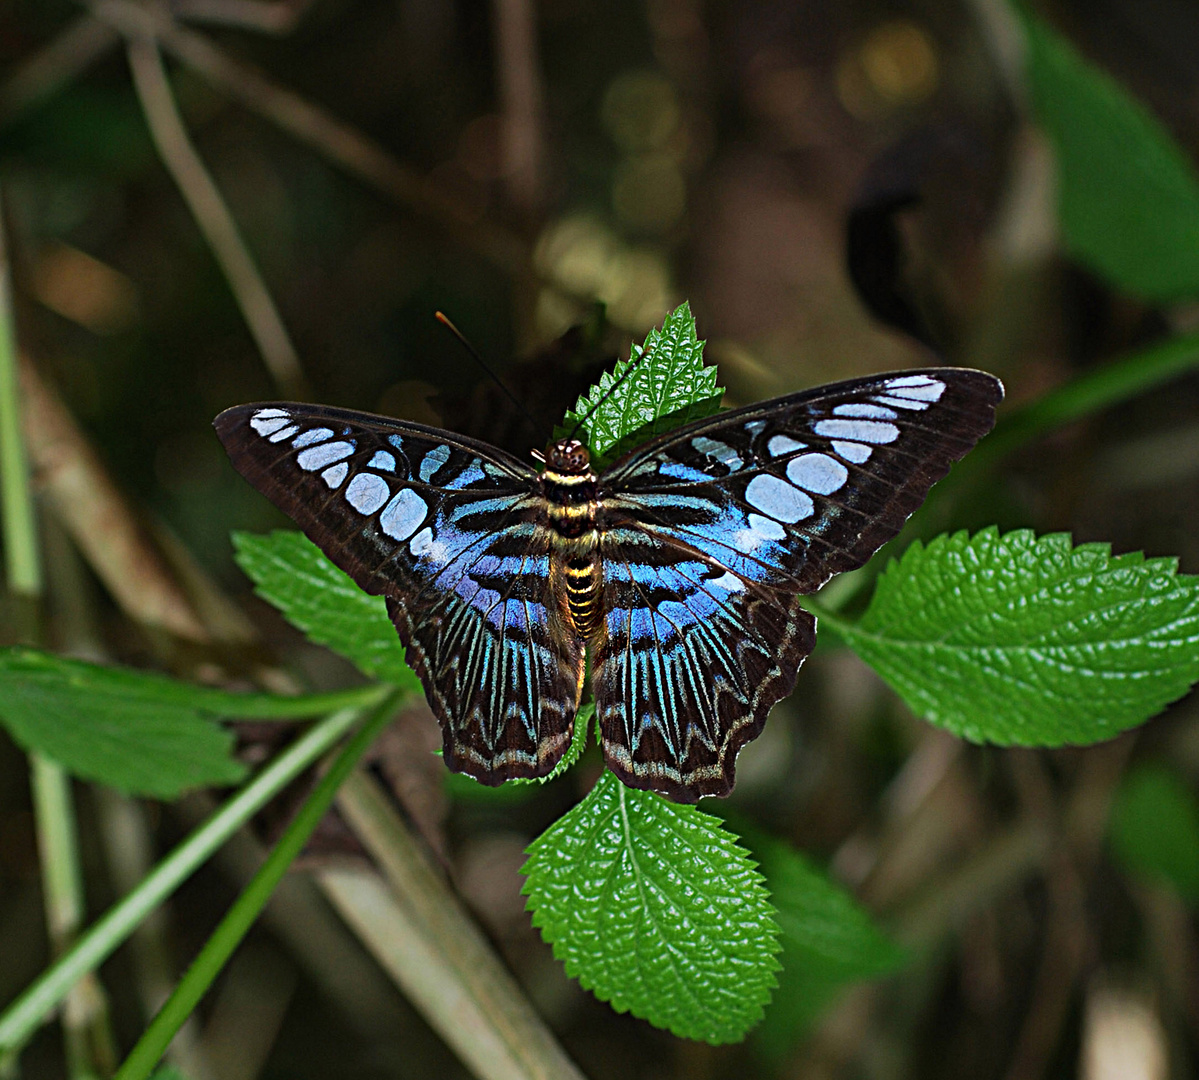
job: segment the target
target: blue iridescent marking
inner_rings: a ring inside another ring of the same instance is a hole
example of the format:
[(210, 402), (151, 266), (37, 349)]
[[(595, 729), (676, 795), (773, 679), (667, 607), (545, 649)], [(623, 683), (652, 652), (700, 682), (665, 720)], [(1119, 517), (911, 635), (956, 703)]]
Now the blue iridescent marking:
[(392, 433), (388, 435), (388, 442), (396, 449), (402, 451), (403, 449), (403, 441), (401, 435)]
[(467, 467), (458, 473), (455, 477), (444, 484), (447, 489), (458, 490), (465, 488), (486, 478), (481, 468), (479, 459), (473, 459)]
[(784, 434), (776, 434), (770, 438), (767, 444), (767, 452), (773, 457), (781, 456), (805, 448), (806, 444), (798, 441)]
[(349, 468), (348, 463), (344, 461), (325, 470), (320, 475), (330, 489), (336, 490), (345, 479), (348, 474)]
[(388, 472), (395, 472), (396, 468), (396, 462), (394, 456), (386, 451), (376, 451), (368, 463), (369, 467)]
[(421, 480), (427, 483), (431, 481), (432, 477), (447, 461), (451, 452), (450, 447), (445, 444), (440, 444), (424, 456), (419, 467), (419, 473)]
[(713, 479), (701, 470), (679, 462), (669, 461), (664, 461), (657, 466), (657, 473), (686, 481), (706, 483)]
[(834, 451), (847, 460), (856, 464), (861, 464), (868, 460), (872, 453), (872, 448), (860, 443), (836, 440), (831, 443)]
[(741, 468), (744, 462), (740, 453), (725, 443), (702, 436), (697, 436), (691, 440), (692, 447), (699, 453), (714, 460), (720, 464), (725, 465), (731, 473)]

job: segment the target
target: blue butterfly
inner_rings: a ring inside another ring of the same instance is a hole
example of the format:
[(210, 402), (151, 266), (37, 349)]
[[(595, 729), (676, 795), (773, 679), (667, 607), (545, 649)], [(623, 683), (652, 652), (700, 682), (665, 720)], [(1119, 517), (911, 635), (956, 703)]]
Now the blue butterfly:
[(370, 594), (381, 595), (443, 730), (445, 764), (486, 784), (549, 774), (568, 747), (583, 687), (586, 648), (592, 651), (592, 686), (607, 765), (627, 784), (688, 802), (732, 790), (737, 752), (762, 731), (770, 706), (793, 690), (799, 666), (815, 645), (815, 619), (798, 602), (835, 574), (860, 566), (903, 525), (936, 481), (992, 427), (1003, 384), (990, 374), (967, 369), (932, 368), (884, 374), (832, 384), (698, 420), (648, 441), (597, 475), (584, 445), (571, 437), (549, 445), (543, 471), (495, 447), (444, 430), (336, 408), (289, 403), (244, 404), (221, 413), (214, 423), (235, 468), (295, 521), (329, 558)]

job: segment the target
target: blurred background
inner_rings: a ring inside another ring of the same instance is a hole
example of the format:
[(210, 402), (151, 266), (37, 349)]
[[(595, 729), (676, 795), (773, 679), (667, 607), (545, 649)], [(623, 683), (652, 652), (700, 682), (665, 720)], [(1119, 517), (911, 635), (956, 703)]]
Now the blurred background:
[[(53, 645), (76, 653), (233, 685), (334, 686), (354, 676), (255, 600), (233, 562), (229, 533), (287, 523), (230, 468), (209, 425), (219, 410), (246, 401), (294, 397), (446, 426), (528, 453), (594, 377), (686, 298), (731, 406), (858, 374), (930, 363), (928, 348), (872, 316), (851, 283), (845, 231), (854, 211), (895, 204), (900, 270), (891, 276), (885, 239), (873, 237), (855, 268), (900, 280), (907, 307), (945, 360), (1000, 374), (1015, 407), (1104, 363), (1199, 323), (1196, 307), (1137, 300), (1064, 255), (1057, 233), (1053, 149), (1031, 121), (1010, 11), (998, 0), (491, 0), (93, 0), (11, 0), (0, 8), (0, 182), (36, 477), (42, 485)], [(828, 1007), (728, 1048), (683, 1042), (597, 1002), (566, 977), (530, 924), (520, 892), (523, 848), (595, 780), (597, 758), (545, 789), (489, 794), (445, 775), (430, 714), (407, 713), (377, 749), (380, 772), (569, 1054), (590, 1077), (1183, 1077), (1199, 1066), (1199, 954), (1194, 913), (1179, 890), (1129, 877), (1106, 842), (1110, 804), (1138, 761), (1163, 762), (1193, 790), (1199, 774), (1199, 731), (1188, 699), (1132, 737), (1084, 751), (1000, 751), (963, 745), (915, 720), (852, 654), (822, 647), (740, 764), (731, 811), (804, 850), (891, 927), (918, 924), (927, 953), (900, 977), (818, 1000)], [(333, 974), (298, 946), (287, 916), (266, 920), (248, 939), (189, 1031), (189, 1076), (468, 1076), (348, 931), (325, 912)], [(983, 483), (957, 493), (941, 527), (1026, 526), (1199, 564), (1199, 379), (1192, 374), (1019, 448)], [(1038, 3), (1040, 14), (1154, 112), (1193, 160), (1199, 149), (1199, 8), (1182, 0)], [(102, 971), (119, 1043), (135, 1039), (154, 994), (170, 984), (226, 908), (245, 873), (231, 854), (184, 886), (144, 950), (124, 949)], [(5, 740), (0, 745), (0, 1000), (7, 1001), (47, 963), (25, 759)], [(200, 796), (175, 807), (115, 805), (106, 793), (80, 789), (89, 906), (98, 913), (137, 878), (111, 840), (129, 814), (150, 862), (205, 811)], [(444, 310), (543, 426), (533, 434), (433, 314)], [(62, 1075), (60, 1044), (46, 1031), (23, 1058), (25, 1077)], [(331, 821), (309, 860), (361, 859), (348, 828)], [(1020, 827), (1029, 820), (1055, 821), (1063, 843), (1034, 846)], [(267, 752), (247, 730), (247, 756)]]

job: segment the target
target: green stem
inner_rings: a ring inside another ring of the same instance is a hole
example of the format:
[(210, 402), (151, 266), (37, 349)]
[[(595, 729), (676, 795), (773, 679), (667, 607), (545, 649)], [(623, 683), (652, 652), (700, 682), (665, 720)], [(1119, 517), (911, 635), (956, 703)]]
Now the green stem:
[(0, 496), (3, 519), (5, 559), (9, 591), (27, 596), (40, 596), (43, 587), (33, 500), (30, 492), (27, 461), (22, 433), (19, 402), (17, 349), (14, 326), (9, 266), (4, 240), (3, 207), (0, 203)]
[(338, 755), (289, 826), (263, 865), (236, 901), (118, 1071), (114, 1080), (145, 1080), (157, 1064), (176, 1033), (207, 991), (270, 898), (279, 882), (329, 808), (339, 788), (361, 757), (393, 715), (399, 696), (393, 692), (372, 714)]
[(133, 892), (126, 896), (82, 936), (71, 951), (49, 968), (0, 1016), (0, 1056), (21, 1046), (50, 1014), (80, 978), (97, 967), (131, 934), (141, 921), (257, 811), (338, 740), (357, 722), (361, 710), (343, 710), (317, 723), (264, 768), (262, 772), (160, 863)]
[(1134, 397), (1199, 367), (1199, 333), (1176, 337), (1109, 363), (1054, 390), (1003, 418), (992, 433), (955, 470), (955, 477), (986, 468), (1017, 447), (1067, 423)]

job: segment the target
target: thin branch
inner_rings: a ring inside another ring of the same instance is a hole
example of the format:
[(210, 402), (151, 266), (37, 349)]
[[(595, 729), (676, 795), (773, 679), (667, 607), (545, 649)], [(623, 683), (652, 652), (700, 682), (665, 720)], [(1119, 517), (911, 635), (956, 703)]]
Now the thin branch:
[(170, 7), (176, 18), (252, 30), (274, 35), (285, 35), (294, 29), (315, 0), (172, 0)]
[(56, 515), (122, 609), (144, 624), (160, 627), (188, 640), (205, 641), (211, 638), (187, 596), (176, 583), (155, 546), (60, 398), (42, 379), (32, 364), (23, 358), (20, 369), (24, 425), (34, 476)]
[(493, 0), (500, 99), (502, 107), (502, 174), (510, 203), (525, 216), (532, 217), (540, 207), (544, 193), (544, 118), (542, 81), (537, 59), (536, 26), (532, 0)]
[(375, 141), (250, 66), (227, 55), (203, 35), (174, 23), (166, 14), (130, 0), (87, 0), (91, 12), (130, 38), (151, 38), (178, 60), (242, 104), (321, 153), (324, 157), (401, 205), (425, 217), (452, 234), (459, 244), (485, 258), (509, 275), (529, 273), (530, 245), (516, 233), (476, 219), (476, 214), (447, 191), (427, 183), (419, 173), (401, 163)]
[(359, 772), (348, 779), (338, 796), (339, 808), (379, 865), (390, 890), (372, 873), (325, 870), (318, 877), (330, 899), (443, 1039), (480, 1080), (514, 1080), (533, 1076), (542, 1080), (584, 1080), (533, 1008), (449, 886), (432, 868), (406, 825), (402, 822), (376, 784)]
[(276, 307), (229, 210), (216, 185), (190, 141), (172, 93), (157, 44), (150, 38), (134, 37), (129, 39), (127, 51), (133, 79), (153, 141), (166, 167), (170, 171), (225, 276), (272, 377), (286, 397), (304, 397), (305, 382), (298, 357)]
[(48, 44), (23, 61), (0, 87), (0, 127), (7, 125), (72, 82), (101, 57), (121, 43), (121, 36), (114, 28), (89, 15), (84, 15), (71, 24)]

